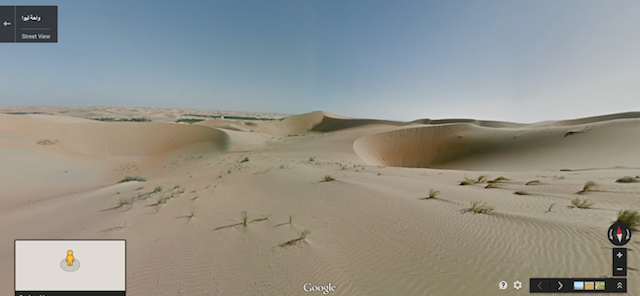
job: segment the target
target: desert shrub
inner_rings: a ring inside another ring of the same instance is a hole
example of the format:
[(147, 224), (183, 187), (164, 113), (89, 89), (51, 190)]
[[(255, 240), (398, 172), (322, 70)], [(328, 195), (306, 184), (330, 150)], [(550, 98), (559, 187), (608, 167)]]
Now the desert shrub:
[(636, 178), (629, 176), (623, 176), (625, 177), (618, 178), (616, 181), (616, 182), (621, 183), (633, 183), (640, 182), (640, 180)]
[(129, 182), (133, 181), (144, 182), (147, 180), (145, 178), (137, 176), (126, 176), (126, 177), (118, 182), (119, 183)]
[(582, 209), (590, 209), (593, 205), (594, 204), (587, 199), (583, 200), (578, 199), (580, 198), (576, 198), (572, 200), (572, 206)]
[(333, 181), (336, 179), (330, 175), (327, 175), (323, 177), (321, 181), (322, 182), (328, 182)]
[(470, 212), (472, 212), (476, 214), (481, 213), (489, 213), (493, 211), (494, 207), (490, 206), (485, 203), (482, 203), (478, 201), (471, 201), (470, 203), (471, 207), (466, 209), (462, 210), (463, 213)]
[(621, 210), (618, 214), (617, 221), (624, 223), (628, 226), (634, 231), (639, 229), (640, 227), (640, 215), (637, 211), (633, 210)]
[(585, 193), (593, 190), (598, 185), (594, 182), (592, 181), (588, 181), (583, 185), (583, 189), (577, 193)]

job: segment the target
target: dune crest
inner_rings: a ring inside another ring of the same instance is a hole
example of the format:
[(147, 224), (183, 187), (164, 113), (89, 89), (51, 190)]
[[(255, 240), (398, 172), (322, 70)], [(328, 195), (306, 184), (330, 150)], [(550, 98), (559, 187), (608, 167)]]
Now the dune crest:
[(575, 168), (618, 166), (636, 166), (640, 165), (636, 147), (640, 144), (640, 139), (632, 136), (640, 127), (640, 119), (627, 119), (625, 120), (608, 120), (578, 125), (553, 125), (516, 128), (496, 128), (479, 126), (468, 123), (461, 123), (400, 129), (392, 131), (364, 136), (356, 140), (353, 146), (354, 150), (366, 163), (379, 165), (420, 168), (437, 168), (475, 170), (520, 170)]

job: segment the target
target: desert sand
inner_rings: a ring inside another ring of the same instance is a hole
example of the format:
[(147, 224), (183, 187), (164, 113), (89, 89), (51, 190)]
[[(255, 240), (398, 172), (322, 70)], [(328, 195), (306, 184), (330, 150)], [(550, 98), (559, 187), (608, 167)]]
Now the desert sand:
[[(222, 113), (276, 119), (260, 121), (213, 119), (192, 124), (173, 123), (180, 115), (202, 111), (138, 108), (5, 107), (0, 112), (39, 112), (43, 114), (0, 114), (0, 178), (4, 192), (0, 197), (0, 295), (13, 295), (14, 239), (127, 239), (127, 295), (322, 295), (303, 291), (304, 283), (336, 285), (335, 295), (527, 295), (530, 277), (611, 277), (611, 245), (605, 234), (621, 209), (640, 210), (640, 183), (616, 183), (616, 178), (640, 175), (640, 112), (528, 124), (457, 119), (402, 122), (349, 118), (319, 111), (301, 115)], [(637, 255), (640, 242), (635, 237), (627, 246), (630, 255), (628, 279), (630, 296), (640, 290), (640, 275)], [(477, 179), (484, 174), (487, 180), (504, 177), (496, 188), (486, 188), (486, 181), (461, 187), (464, 178)], [(86, 119), (95, 117), (150, 118), (153, 122), (103, 122)], [(473, 200), (495, 207), (487, 214), (464, 213)], [(523, 290), (498, 291), (498, 281), (523, 281)], [(575, 197), (593, 202), (590, 210), (571, 207)], [(585, 194), (576, 194), (588, 180), (598, 185)], [(127, 176), (141, 176), (147, 180), (117, 183)], [(248, 213), (248, 225), (240, 225), (242, 210)], [(289, 243), (305, 230), (311, 231), (304, 239)], [(431, 189), (439, 191), (435, 199), (426, 199)], [(323, 182), (326, 175), (336, 180)]]

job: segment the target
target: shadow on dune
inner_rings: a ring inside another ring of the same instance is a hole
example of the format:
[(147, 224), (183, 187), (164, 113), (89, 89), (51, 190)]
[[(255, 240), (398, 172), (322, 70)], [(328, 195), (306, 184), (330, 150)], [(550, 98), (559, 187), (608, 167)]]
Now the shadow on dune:
[[(234, 227), (243, 225), (242, 221), (241, 223), (237, 223), (228, 225), (215, 228), (214, 230), (220, 230), (222, 229)], [(269, 219), (268, 217), (265, 217), (261, 218), (257, 218), (247, 222), (247, 224), (257, 222), (265, 221)]]
[(468, 119), (441, 119), (437, 120), (427, 119), (418, 119), (420, 120), (415, 120), (410, 123), (421, 124), (440, 125), (447, 124), (466, 123), (473, 124), (479, 126), (485, 127), (502, 128), (516, 128), (526, 126), (526, 124), (515, 123), (509, 122), (495, 121), (491, 121)]
[(234, 223), (236, 224), (232, 224), (228, 225), (215, 228), (214, 230), (220, 230), (222, 229), (234, 227), (243, 225), (243, 223)]
[[(577, 167), (586, 168), (622, 165), (629, 166), (640, 166), (640, 158), (634, 157), (637, 153), (635, 148), (640, 142), (637, 137), (632, 137), (640, 128), (639, 113), (626, 113), (617, 115), (612, 115), (545, 124), (522, 125), (496, 122), (454, 123), (412, 127), (364, 136), (354, 141), (353, 150), (368, 164), (401, 167), (476, 170), (511, 170), (520, 171), (538, 169), (556, 169), (566, 167)], [(571, 125), (567, 123), (580, 123), (580, 125)]]

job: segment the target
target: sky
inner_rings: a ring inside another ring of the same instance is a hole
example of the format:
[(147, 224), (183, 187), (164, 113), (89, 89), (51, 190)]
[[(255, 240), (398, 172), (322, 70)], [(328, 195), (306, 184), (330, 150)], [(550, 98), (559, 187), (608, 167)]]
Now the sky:
[(542, 0), (430, 1), (328, 0), (92, 1), (20, 1), (12, 2), (0, 1), (0, 5), (58, 5), (58, 43), (0, 43), (0, 105), (110, 106), (212, 109), (296, 114), (322, 110), (349, 117), (387, 119), (407, 121), (423, 118), (469, 118), (525, 122), (566, 119), (640, 110), (640, 0)]

